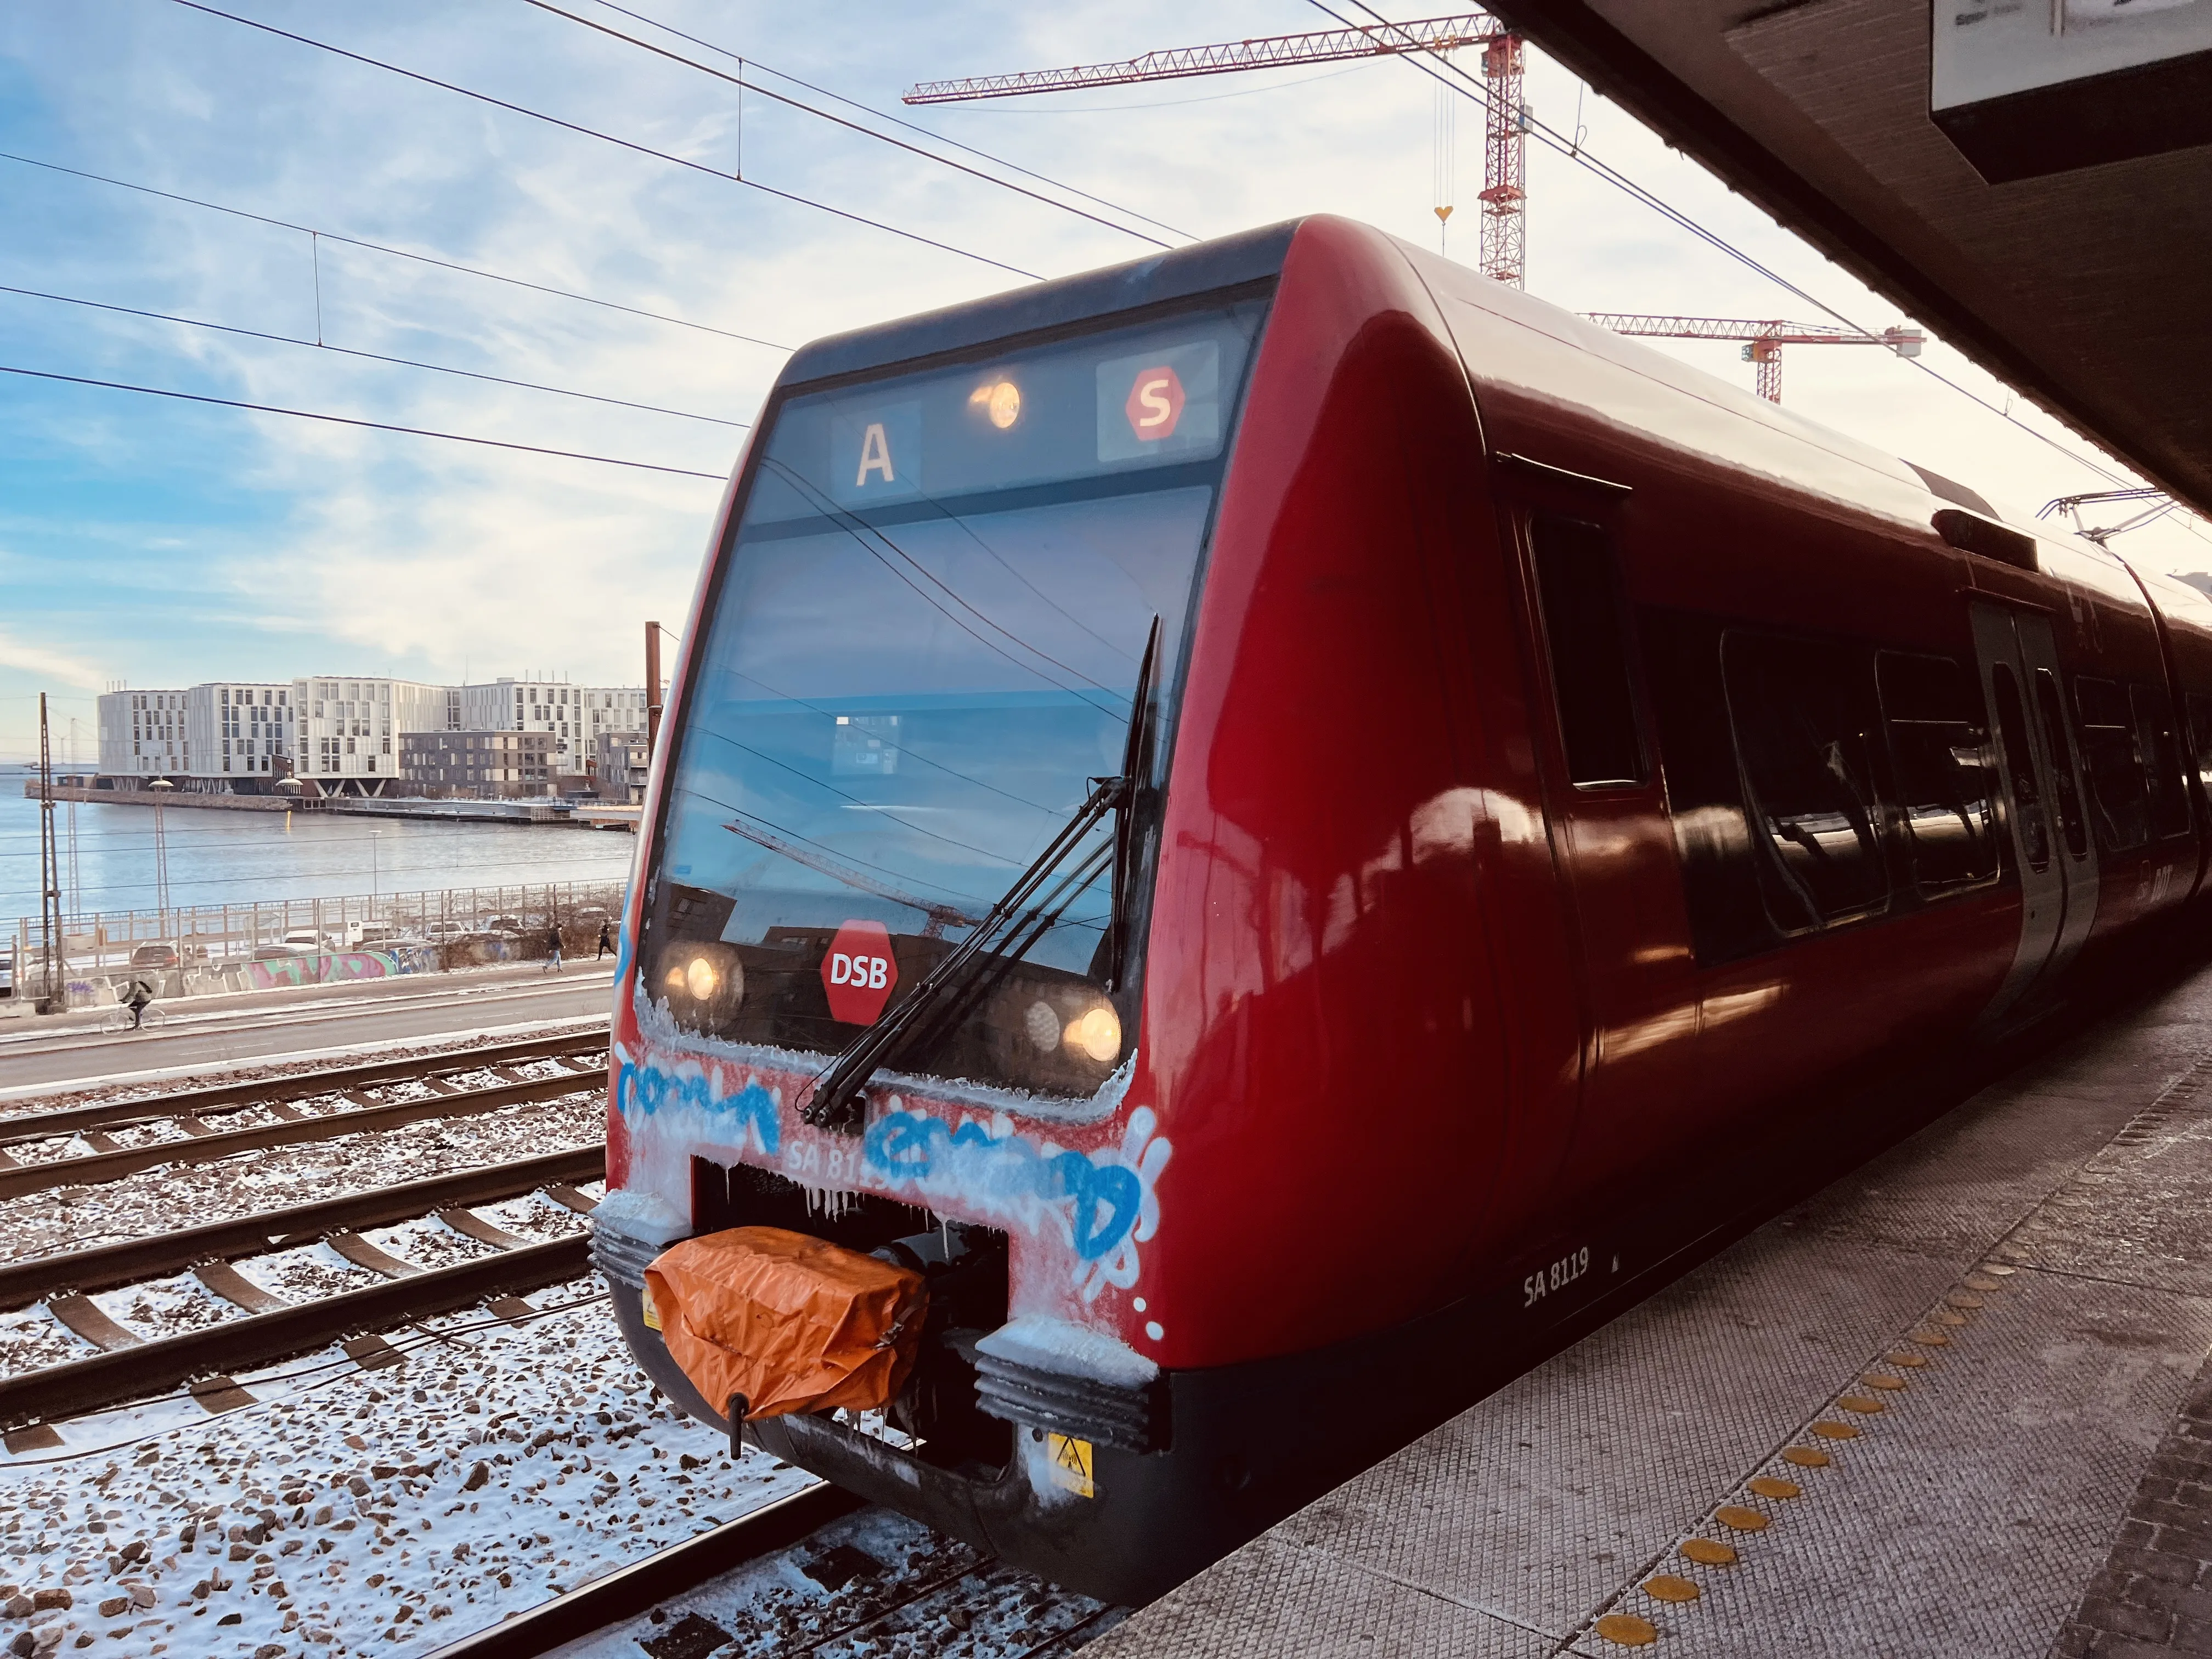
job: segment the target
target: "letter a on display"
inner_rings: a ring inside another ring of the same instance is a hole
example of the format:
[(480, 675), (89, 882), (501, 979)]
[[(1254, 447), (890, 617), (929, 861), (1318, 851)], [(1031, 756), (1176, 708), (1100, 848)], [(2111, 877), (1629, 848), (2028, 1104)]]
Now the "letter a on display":
[(854, 482), (856, 488), (865, 485), (872, 471), (879, 471), (884, 483), (896, 482), (884, 425), (878, 422), (866, 426), (863, 438), (860, 464)]

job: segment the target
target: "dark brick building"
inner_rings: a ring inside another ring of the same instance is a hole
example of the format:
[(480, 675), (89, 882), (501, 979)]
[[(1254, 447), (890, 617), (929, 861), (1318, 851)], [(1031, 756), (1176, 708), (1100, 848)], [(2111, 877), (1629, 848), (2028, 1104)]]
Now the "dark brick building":
[(503, 731), (438, 731), (400, 734), (400, 777), (405, 791), (424, 796), (494, 799), (543, 796), (550, 792), (555, 737), (550, 732)]

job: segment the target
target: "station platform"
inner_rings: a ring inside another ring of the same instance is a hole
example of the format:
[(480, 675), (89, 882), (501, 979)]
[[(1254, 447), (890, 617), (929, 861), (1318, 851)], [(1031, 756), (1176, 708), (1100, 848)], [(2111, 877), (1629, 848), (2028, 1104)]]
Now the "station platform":
[(2212, 1652), (2212, 968), (2043, 1055), (1152, 1604), (1090, 1649), (1102, 1659), (1282, 1659), (1282, 1656), (1616, 1656), (1630, 1651), (1765, 1659), (1785, 1654), (1997, 1659)]

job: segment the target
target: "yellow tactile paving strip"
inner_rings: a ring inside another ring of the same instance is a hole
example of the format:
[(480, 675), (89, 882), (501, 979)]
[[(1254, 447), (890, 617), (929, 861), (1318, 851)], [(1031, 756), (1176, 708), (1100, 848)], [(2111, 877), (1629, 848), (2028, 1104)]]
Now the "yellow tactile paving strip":
[(1667, 1608), (1698, 1601), (1705, 1594), (1704, 1574), (1727, 1572), (1741, 1565), (1757, 1535), (1789, 1519), (1789, 1505), (1806, 1494), (1799, 1479), (1816, 1479), (1849, 1454), (1839, 1447), (1881, 1428), (1877, 1419), (1911, 1384), (1914, 1376), (1941, 1360), (2018, 1271), (2009, 1265), (1985, 1262), (1966, 1277), (1860, 1375), (1803, 1424), (1800, 1438), (1778, 1449), (1772, 1461), (1799, 1478), (1766, 1472), (1748, 1477), (1737, 1493), (1714, 1505), (1698, 1528), (1677, 1542), (1670, 1555), (1651, 1564), (1654, 1571), (1589, 1623), (1589, 1632), (1615, 1649), (1644, 1648), (1660, 1644)]

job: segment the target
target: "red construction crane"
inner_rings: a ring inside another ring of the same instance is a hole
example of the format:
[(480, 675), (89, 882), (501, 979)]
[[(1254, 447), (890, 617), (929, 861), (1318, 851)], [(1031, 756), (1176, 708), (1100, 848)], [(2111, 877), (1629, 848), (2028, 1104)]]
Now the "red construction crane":
[[(1525, 121), (1522, 42), (1486, 14), (1475, 13), (1398, 23), (1264, 38), (1152, 52), (1115, 62), (917, 84), (903, 96), (908, 105), (946, 103), (1417, 52), (1441, 53), (1469, 45), (1481, 46), (1487, 99), (1480, 267), (1484, 274), (1518, 288), (1525, 284)], [(1439, 219), (1449, 217), (1451, 204), (1437, 204)]]
[(1724, 319), (1614, 313), (1584, 313), (1588, 319), (1626, 336), (1744, 341), (1742, 358), (1755, 364), (1757, 394), (1779, 404), (1782, 349), (1786, 345), (1872, 345), (1887, 347), (1904, 357), (1917, 357), (1926, 337), (1921, 331), (1896, 325), (1878, 333), (1868, 333), (1840, 326), (1768, 319)]

